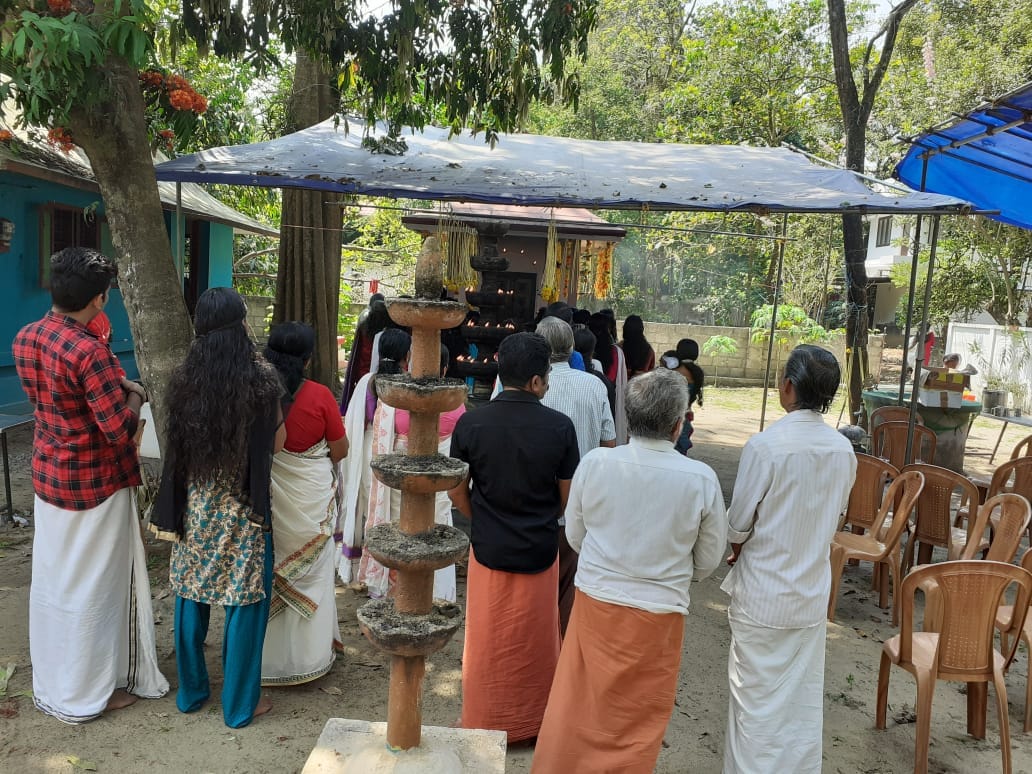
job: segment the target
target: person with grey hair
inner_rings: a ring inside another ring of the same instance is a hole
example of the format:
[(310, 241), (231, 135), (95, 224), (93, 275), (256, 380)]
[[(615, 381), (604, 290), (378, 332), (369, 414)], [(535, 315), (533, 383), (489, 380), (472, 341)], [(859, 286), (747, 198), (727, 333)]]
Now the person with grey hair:
[(732, 637), (728, 662), (730, 696), (723, 774), (820, 773), (822, 764), (823, 691), (827, 604), (831, 583), (828, 549), (853, 485), (857, 462), (851, 443), (823, 419), (840, 385), (840, 367), (833, 354), (814, 345), (800, 345), (789, 354), (779, 386), (780, 403), (788, 414), (748, 441), (742, 453), (728, 517), (732, 552), (727, 561), (733, 568), (721, 586), (731, 597), (728, 614)]
[[(568, 416), (574, 424), (581, 458), (598, 446), (614, 447), (616, 436), (615, 425), (604, 384), (592, 375), (574, 368), (568, 363), (575, 339), (571, 324), (555, 316), (547, 316), (539, 322), (536, 332), (543, 336), (551, 349), (550, 388), (541, 400), (542, 404)], [(577, 555), (560, 530), (559, 602), (561, 635), (565, 636), (574, 599), (574, 579), (577, 568)]]
[(625, 397), (630, 433), (629, 444), (591, 451), (582, 459), (573, 479), (566, 511), (566, 535), (572, 547), (580, 553), (575, 602), (534, 755), (532, 771), (545, 774), (561, 771), (653, 771), (674, 704), (691, 581), (706, 577), (720, 565), (726, 544), (726, 515), (719, 481), (711, 467), (683, 456), (674, 449), (689, 404), (686, 380), (674, 371), (657, 369), (629, 381)]

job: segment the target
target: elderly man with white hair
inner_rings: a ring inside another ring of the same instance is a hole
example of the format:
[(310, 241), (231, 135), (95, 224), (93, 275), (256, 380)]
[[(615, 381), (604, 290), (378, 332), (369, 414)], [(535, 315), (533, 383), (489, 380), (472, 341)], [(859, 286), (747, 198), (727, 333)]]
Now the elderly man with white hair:
[(691, 582), (713, 573), (723, 558), (727, 525), (720, 484), (714, 471), (703, 463), (681, 456), (675, 449), (688, 406), (688, 387), (681, 374), (661, 368), (631, 379), (625, 391), (630, 443), (611, 449), (596, 449), (583, 458), (574, 476), (566, 509), (566, 535), (572, 547), (580, 552), (575, 602), (534, 755), (532, 771), (544, 774), (567, 771), (653, 772), (674, 703)]
[[(542, 400), (542, 404), (569, 417), (574, 424), (581, 459), (598, 446), (615, 447), (616, 431), (605, 385), (593, 375), (569, 366), (570, 356), (574, 348), (575, 337), (571, 325), (558, 317), (550, 316), (541, 320), (536, 329), (537, 333), (544, 337), (551, 350), (549, 388)], [(577, 553), (572, 549), (561, 530), (559, 553), (559, 602), (561, 635), (565, 636), (574, 599), (574, 579), (577, 568)]]

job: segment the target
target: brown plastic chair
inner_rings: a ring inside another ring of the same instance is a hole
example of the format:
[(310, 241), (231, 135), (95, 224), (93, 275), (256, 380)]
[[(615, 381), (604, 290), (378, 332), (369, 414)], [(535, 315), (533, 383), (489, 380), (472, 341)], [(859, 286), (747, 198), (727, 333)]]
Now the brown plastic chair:
[(968, 542), (968, 534), (965, 530), (954, 527), (953, 498), (955, 493), (959, 494), (961, 506), (978, 502), (978, 490), (970, 480), (960, 474), (942, 467), (921, 463), (904, 466), (901, 473), (913, 470), (923, 473), (925, 484), (916, 505), (914, 528), (910, 534), (903, 551), (903, 573), (909, 572), (915, 562), (915, 548), (917, 564), (928, 564), (931, 560), (933, 547), (946, 548), (948, 557), (960, 552)]
[[(1028, 435), (1014, 446), (1009, 460), (1014, 460), (1020, 457), (1032, 456), (1032, 435)], [(971, 479), (980, 489), (983, 493), (983, 499), (991, 483), (990, 479), (979, 476), (972, 476)]]
[[(1000, 633), (1001, 643), (1001, 652), (1006, 653), (1010, 650), (1011, 655), (1006, 668), (1010, 668), (1017, 653), (1017, 647), (1008, 647), (1012, 637), (1016, 644), (1022, 641), (1026, 644), (1027, 652), (1032, 653), (1032, 619), (1026, 614), (1023, 624), (1020, 629), (1016, 627), (1014, 617), (1014, 606), (1007, 605), (999, 607), (996, 617), (995, 626)], [(1023, 721), (1023, 733), (1032, 732), (1032, 656), (1030, 656), (1028, 673), (1026, 679), (1025, 711)], [(1032, 573), (1032, 549), (1028, 549), (1024, 554), (1021, 561), (1021, 566)]]
[[(881, 423), (891, 421), (898, 421), (909, 422), (910, 414), (910, 407), (894, 405), (892, 406), (884, 406), (877, 409), (870, 415), (869, 422), (869, 426), (872, 431)], [(916, 418), (916, 424), (923, 425), (925, 420), (918, 414)]]
[[(854, 534), (863, 534), (873, 530), (876, 518), (879, 513), (885, 489), (899, 474), (899, 470), (883, 459), (862, 453), (857, 453), (857, 471), (846, 510), (838, 529), (849, 526)], [(872, 573), (872, 586), (876, 591), (879, 586), (879, 573)], [(857, 565), (859, 560), (851, 559), (849, 565)], [(886, 522), (891, 522), (891, 515), (886, 517)]]
[[(988, 500), (979, 507), (978, 514), (970, 528), (968, 542), (953, 559), (974, 559), (978, 553), (983, 553), (983, 559), (1011, 563), (1018, 551), (1022, 537), (1032, 521), (1032, 505), (1026, 497), (1012, 493), (1003, 493)], [(986, 547), (985, 530), (993, 524), (991, 539)]]
[[(1032, 575), (1027, 569), (1004, 563), (979, 560), (964, 560), (920, 566), (904, 579), (900, 591), (902, 615), (901, 633), (884, 642), (880, 665), (876, 704), (876, 728), (885, 729), (890, 668), (894, 664), (916, 676), (918, 695), (915, 709), (917, 720), (914, 773), (927, 773), (932, 701), (936, 680), (967, 682), (968, 710), (968, 733), (981, 740), (985, 735), (985, 715), (988, 681), (992, 681), (995, 689), (1004, 773), (1011, 774), (1011, 762), (1007, 696), (1003, 673), (1010, 656), (1002, 654), (993, 647), (996, 612), (1006, 590), (1014, 583), (1018, 587), (1016, 624), (1023, 625), (1032, 588)], [(943, 597), (943, 624), (940, 632), (913, 632), (915, 591), (926, 582), (934, 582)]]
[(880, 510), (886, 488), (899, 474), (899, 470), (884, 460), (868, 454), (856, 453), (857, 464), (855, 480), (851, 490), (845, 514), (839, 529), (850, 526), (855, 534), (862, 534), (873, 529)]
[[(880, 574), (879, 589), (879, 607), (888, 608), (888, 583), (887, 572), (891, 574), (893, 591), (897, 598), (893, 605), (893, 625), (898, 624), (898, 593), (901, 576), (899, 543), (910, 514), (924, 484), (923, 474), (915, 471), (901, 473), (884, 493), (881, 507), (874, 523), (883, 525), (877, 534), (857, 535), (846, 532), (839, 532), (834, 535), (830, 550), (830, 559), (832, 580), (828, 605), (828, 619), (833, 622), (838, 591), (844, 566), (850, 558), (874, 563), (874, 572)], [(894, 514), (886, 527), (885, 521), (891, 509)]]
[[(898, 468), (903, 468), (904, 464), (909, 423), (904, 421), (888, 421), (880, 424), (873, 430), (871, 442), (871, 453), (888, 461)], [(914, 425), (913, 462), (934, 463), (937, 440), (934, 431), (922, 425)]]
[[(986, 494), (986, 501), (1000, 494), (1007, 493), (1019, 494), (1032, 502), (1032, 457), (1026, 456), (1012, 459), (1000, 465), (994, 472)], [(958, 511), (954, 525), (959, 526), (969, 517), (969, 510), (965, 508)], [(994, 520), (990, 518), (990, 527), (994, 532), (997, 526)], [(1032, 523), (1028, 528), (1030, 543), (1032, 545)]]
[[(1032, 518), (1032, 507), (1027, 499), (1019, 495), (1007, 493), (998, 495), (979, 507), (978, 514), (971, 525), (966, 545), (960, 546), (955, 542), (952, 548), (958, 554), (949, 556), (949, 560), (964, 559), (975, 559), (979, 553), (985, 560), (1011, 563), (1016, 555), (1024, 532)], [(925, 595), (923, 631), (939, 631), (941, 627), (941, 598), (933, 582), (929, 581), (921, 587)], [(998, 526), (993, 535), (990, 543), (984, 536), (992, 518), (996, 518)], [(999, 508), (999, 515), (994, 513)]]
[(1016, 444), (1011, 454), (1010, 459), (1013, 460), (1019, 458), (1019, 457), (1032, 456), (1032, 435), (1027, 436)]

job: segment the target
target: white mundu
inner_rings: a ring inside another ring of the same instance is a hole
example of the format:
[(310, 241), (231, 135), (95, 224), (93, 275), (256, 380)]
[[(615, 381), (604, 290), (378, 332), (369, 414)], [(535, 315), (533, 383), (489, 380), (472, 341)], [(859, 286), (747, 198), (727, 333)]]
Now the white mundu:
[(851, 444), (814, 410), (796, 409), (748, 441), (743, 451), (730, 509), (728, 540), (742, 546), (737, 561), (721, 587), (732, 596), (729, 611), (732, 641), (728, 662), (730, 701), (724, 765), (725, 774), (819, 773), (821, 769), (826, 612), (830, 583), (829, 546), (855, 477), (856, 461)]
[(131, 488), (121, 489), (98, 506), (84, 511), (68, 511), (35, 497), (35, 523), (29, 617), (34, 701), (39, 709), (67, 723), (81, 723), (102, 715), (113, 692), (120, 688), (143, 698), (161, 698), (170, 687), (157, 665), (153, 617), (145, 553)]

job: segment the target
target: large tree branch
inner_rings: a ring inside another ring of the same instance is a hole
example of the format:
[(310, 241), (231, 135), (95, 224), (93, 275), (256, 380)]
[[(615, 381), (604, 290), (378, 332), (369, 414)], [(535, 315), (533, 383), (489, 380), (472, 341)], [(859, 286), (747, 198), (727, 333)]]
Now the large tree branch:
[(843, 119), (847, 125), (856, 121), (859, 111), (860, 99), (853, 73), (850, 57), (850, 51), (846, 13), (845, 0), (827, 0), (829, 20), (829, 33), (831, 44), (836, 86)]
[[(864, 87), (860, 110), (864, 120), (869, 116), (874, 104), (874, 99), (888, 69), (903, 18), (919, 0), (904, 0), (891, 9), (879, 30), (869, 41), (864, 55)], [(884, 38), (878, 60), (873, 72), (869, 72), (869, 64), (874, 45), (880, 38)]]

